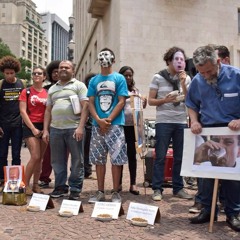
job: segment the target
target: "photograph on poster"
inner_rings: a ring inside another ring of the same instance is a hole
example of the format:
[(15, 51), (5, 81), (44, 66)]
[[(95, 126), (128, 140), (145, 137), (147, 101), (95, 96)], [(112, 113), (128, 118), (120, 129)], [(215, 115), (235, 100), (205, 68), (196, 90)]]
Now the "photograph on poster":
[(231, 131), (229, 128), (226, 127), (222, 128), (203, 128), (201, 135), (194, 135), (189, 128), (184, 131), (184, 144), (183, 159), (181, 173), (182, 176), (190, 176), (199, 177), (216, 178), (223, 179), (240, 180), (240, 131)]
[(6, 179), (7, 181), (4, 190), (4, 192), (18, 192), (19, 190), (20, 185), (22, 180), (22, 166), (19, 166), (16, 165), (12, 166), (6, 166), (6, 172), (7, 176)]

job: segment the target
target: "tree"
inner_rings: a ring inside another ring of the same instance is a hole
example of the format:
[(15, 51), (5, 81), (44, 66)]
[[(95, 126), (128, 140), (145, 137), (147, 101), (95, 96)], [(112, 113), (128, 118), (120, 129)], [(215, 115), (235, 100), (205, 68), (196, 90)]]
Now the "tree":
[(3, 42), (1, 38), (0, 39), (0, 59), (5, 56), (9, 55), (15, 57), (15, 56), (11, 51), (8, 45)]
[[(20, 72), (16, 74), (17, 77), (22, 79), (26, 79), (29, 85), (31, 78), (31, 62), (28, 60), (21, 58), (17, 59), (19, 60), (21, 64), (21, 68)], [(1, 38), (0, 39), (0, 59), (5, 56), (11, 56), (16, 57), (11, 51), (11, 50), (8, 45), (3, 42)], [(4, 78), (3, 77), (3, 75), (0, 71), (0, 79)]]
[(20, 72), (16, 74), (18, 78), (25, 79), (26, 79), (28, 84), (26, 85), (29, 85), (31, 78), (31, 62), (28, 60), (21, 58), (19, 58), (19, 60), (21, 64), (21, 68)]

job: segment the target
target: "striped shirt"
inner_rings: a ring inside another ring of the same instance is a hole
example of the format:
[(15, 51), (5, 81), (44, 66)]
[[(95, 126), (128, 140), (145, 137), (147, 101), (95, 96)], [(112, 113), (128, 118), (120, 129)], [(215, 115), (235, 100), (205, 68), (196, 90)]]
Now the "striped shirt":
[(67, 82), (65, 85), (61, 85), (59, 80), (56, 84), (55, 84), (49, 89), (48, 94), (47, 105), (51, 105), (52, 106), (51, 117), (51, 127), (53, 127), (59, 129), (64, 129), (77, 128), (79, 124), (80, 118), (80, 114), (74, 114), (72, 105), (70, 100), (70, 96), (74, 95), (78, 95), (80, 101), (89, 99), (86, 97), (87, 93), (87, 89), (84, 83), (81, 82), (74, 78)]
[[(187, 118), (185, 104), (184, 102), (180, 102), (180, 104), (176, 106), (173, 105), (173, 103), (165, 103), (158, 106), (156, 106), (156, 123), (179, 123), (186, 124), (187, 122)], [(153, 77), (152, 81), (149, 86), (150, 90), (152, 89), (157, 90), (157, 94), (156, 99), (162, 99), (173, 90), (173, 87), (171, 83), (170, 83), (164, 78), (160, 75), (156, 73)], [(191, 80), (189, 76), (187, 76), (185, 83), (187, 87), (187, 89), (189, 85)], [(177, 76), (174, 76), (173, 80), (177, 80)], [(182, 92), (182, 89), (180, 85), (180, 92)]]

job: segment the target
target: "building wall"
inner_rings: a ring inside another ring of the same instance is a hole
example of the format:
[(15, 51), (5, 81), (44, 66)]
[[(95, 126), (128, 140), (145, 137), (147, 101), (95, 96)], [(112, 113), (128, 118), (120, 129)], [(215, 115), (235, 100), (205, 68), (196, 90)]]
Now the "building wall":
[[(121, 66), (126, 65), (133, 67), (135, 74), (134, 78), (137, 86), (144, 95), (148, 95), (148, 87), (154, 73), (165, 67), (165, 63), (162, 58), (167, 49), (175, 45), (181, 47), (186, 51), (186, 55), (191, 58), (194, 50), (201, 45), (212, 44), (218, 44), (225, 45), (230, 49), (231, 55), (231, 61), (233, 65), (240, 67), (240, 38), (238, 30), (240, 0), (204, 0), (200, 1), (196, 0), (123, 0), (119, 1), (113, 0), (109, 1), (105, 0), (84, 0), (82, 1), (74, 0), (74, 6), (73, 10), (74, 16), (79, 20), (75, 22), (75, 51), (76, 75), (82, 80), (85, 74), (89, 71), (99, 72), (99, 68), (95, 59), (95, 44), (97, 41), (97, 53), (104, 47), (109, 47), (116, 53), (116, 63), (113, 70), (118, 71)], [(106, 4), (106, 2), (110, 2), (105, 8), (104, 15), (97, 18), (90, 18), (98, 10), (88, 7), (97, 4)], [(148, 106), (145, 112), (145, 116), (155, 117), (155, 109)], [(88, 68), (89, 52), (94, 53), (94, 59), (90, 68)], [(85, 11), (90, 9), (90, 14)]]
[(43, 30), (40, 25), (40, 21), (41, 17), (36, 11), (36, 5), (30, 0), (0, 0), (0, 25), (1, 37), (4, 43), (8, 45), (13, 53), (19, 58), (20, 57), (30, 60), (32, 62), (32, 66), (40, 65), (41, 66), (46, 66), (48, 57), (48, 43), (45, 38)]
[(49, 49), (48, 62), (55, 60), (60, 60), (67, 59), (67, 50), (68, 44), (69, 28), (66, 23), (61, 20), (56, 14), (52, 14), (50, 13), (51, 12), (41, 13), (42, 19), (41, 25), (44, 30), (46, 38), (49, 43)]

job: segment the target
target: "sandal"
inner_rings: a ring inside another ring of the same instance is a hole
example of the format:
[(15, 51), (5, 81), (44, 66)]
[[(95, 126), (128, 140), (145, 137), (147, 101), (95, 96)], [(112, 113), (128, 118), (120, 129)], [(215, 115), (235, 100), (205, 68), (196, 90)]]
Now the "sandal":
[(27, 191), (25, 192), (27, 196), (32, 196), (33, 194), (33, 193), (32, 189), (28, 186), (26, 186), (25, 190)]

